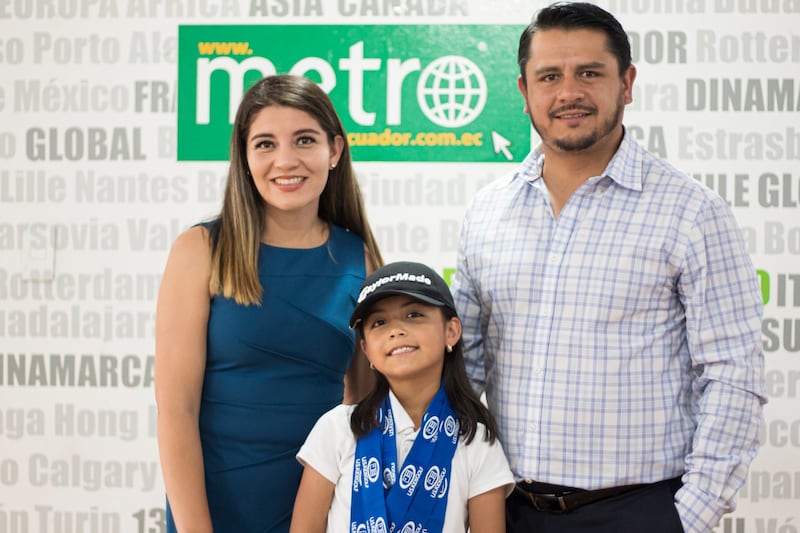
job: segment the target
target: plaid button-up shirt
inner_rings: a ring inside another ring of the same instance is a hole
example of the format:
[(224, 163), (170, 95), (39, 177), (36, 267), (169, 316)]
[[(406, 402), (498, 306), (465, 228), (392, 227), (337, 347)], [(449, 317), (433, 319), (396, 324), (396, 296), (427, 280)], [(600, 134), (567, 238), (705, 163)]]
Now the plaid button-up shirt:
[(540, 148), (532, 152), (516, 171), (480, 190), (465, 214), (453, 291), (464, 328), (468, 373), (479, 392), (486, 392), (489, 407), (498, 420), (503, 444), (516, 477), (590, 489), (656, 481), (683, 475), (684, 485), (675, 498), (685, 531), (708, 531), (731, 507), (756, 452), (765, 394), (761, 326), (762, 302), (756, 274), (730, 207), (719, 196), (640, 147), (627, 131), (619, 148), (602, 175), (588, 179), (573, 193), (557, 218), (553, 217), (548, 191), (541, 175), (544, 158)]

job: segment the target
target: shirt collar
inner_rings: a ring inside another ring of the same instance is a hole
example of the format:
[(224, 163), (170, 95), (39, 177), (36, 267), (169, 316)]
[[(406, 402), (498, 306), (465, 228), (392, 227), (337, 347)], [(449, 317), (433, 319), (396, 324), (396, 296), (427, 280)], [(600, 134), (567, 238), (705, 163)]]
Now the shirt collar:
[[(642, 162), (643, 150), (633, 138), (629, 130), (623, 129), (623, 138), (620, 145), (602, 174), (603, 177), (607, 177), (622, 187), (638, 191), (643, 190), (643, 181)], [(541, 143), (530, 152), (520, 165), (515, 177), (533, 184), (541, 179), (544, 162), (543, 146)]]
[(390, 403), (392, 410), (396, 434), (400, 434), (404, 430), (414, 430), (414, 425), (413, 421), (391, 390), (389, 392)]

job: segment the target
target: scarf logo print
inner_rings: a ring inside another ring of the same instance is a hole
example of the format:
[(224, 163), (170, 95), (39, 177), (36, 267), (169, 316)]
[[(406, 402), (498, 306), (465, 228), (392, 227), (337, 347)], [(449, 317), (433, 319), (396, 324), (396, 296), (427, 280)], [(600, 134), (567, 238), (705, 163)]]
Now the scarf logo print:
[(453, 416), (448, 415), (444, 421), (445, 422), (440, 422), (440, 418), (434, 415), (427, 419), (423, 427), (422, 434), (423, 438), (433, 443), (437, 441), (440, 430), (443, 430), (445, 434), (449, 438), (455, 443), (457, 439), (459, 426), (458, 422)]
[(428, 418), (424, 425), (422, 434), (424, 439), (433, 442), (437, 442), (440, 423), (438, 416), (433, 415)]
[(372, 528), (371, 533), (387, 533), (387, 527), (385, 522), (383, 518), (379, 516), (379, 518), (370, 521)]
[(365, 488), (377, 482), (380, 477), (380, 461), (375, 457), (364, 458), (355, 461), (355, 466), (353, 490), (357, 492), (362, 485)]
[(408, 521), (398, 533), (425, 533), (428, 529), (423, 530), (421, 524), (419, 525), (412, 521)]
[(364, 469), (365, 473), (365, 476), (367, 480), (367, 484), (377, 482), (380, 476), (380, 463), (376, 457), (370, 457)]
[[(385, 435), (394, 436), (394, 422), (392, 416), (384, 416), (383, 408), (378, 409), (378, 421), (379, 425), (383, 425), (383, 434)], [(389, 414), (391, 415), (391, 411)]]
[(399, 479), (399, 484), (400, 488), (406, 491), (408, 495), (411, 495), (414, 491), (418, 481), (422, 473), (423, 469), (422, 467), (417, 468), (415, 465), (408, 465), (402, 469)]
[(396, 478), (396, 463), (392, 462), (390, 465), (385, 468), (383, 472), (383, 483), (384, 489), (388, 490), (390, 488), (395, 484)]
[(354, 523), (351, 524), (351, 533), (388, 533), (386, 524), (383, 518), (380, 517), (376, 519), (370, 519), (369, 523), (362, 523), (358, 524)]
[(445, 434), (455, 443), (458, 437), (459, 431), (459, 425), (457, 420), (452, 416), (448, 415), (445, 420), (443, 427)]
[[(349, 533), (429, 533), (441, 533), (445, 515), (451, 463), (458, 444), (459, 434), (458, 419), (447, 398), (444, 388), (440, 387), (423, 417), (418, 435), (409, 451), (404, 465), (398, 466), (395, 429), (389, 395), (384, 400), (384, 405), (379, 414), (379, 425), (356, 442), (354, 478), (358, 480), (352, 491), (351, 514)], [(383, 486), (377, 481), (382, 478)]]
[(423, 484), (425, 491), (429, 492), (431, 498), (443, 498), (447, 492), (447, 468), (440, 468), (435, 465), (430, 467), (424, 478), (424, 484)]
[(360, 487), (363, 483), (362, 476), (362, 471), (361, 462), (357, 458), (354, 462), (353, 488), (353, 491), (357, 493)]

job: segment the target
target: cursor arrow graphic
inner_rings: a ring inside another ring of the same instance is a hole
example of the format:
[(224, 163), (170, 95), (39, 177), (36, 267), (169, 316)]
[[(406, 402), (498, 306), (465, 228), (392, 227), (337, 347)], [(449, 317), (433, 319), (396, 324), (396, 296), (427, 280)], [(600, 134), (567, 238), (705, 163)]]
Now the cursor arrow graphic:
[(492, 131), (491, 133), (494, 151), (496, 154), (502, 152), (507, 160), (512, 160), (512, 155), (508, 148), (511, 144), (511, 141), (510, 141), (495, 131)]

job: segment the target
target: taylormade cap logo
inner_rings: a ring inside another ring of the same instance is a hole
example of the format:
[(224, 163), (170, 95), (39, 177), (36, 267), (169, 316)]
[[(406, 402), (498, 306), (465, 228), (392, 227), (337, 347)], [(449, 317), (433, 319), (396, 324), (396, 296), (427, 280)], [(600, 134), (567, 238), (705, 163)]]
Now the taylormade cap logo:
[(358, 303), (363, 302), (369, 294), (373, 293), (378, 288), (386, 284), (400, 281), (421, 283), (430, 286), (432, 285), (432, 280), (424, 275), (415, 275), (406, 272), (383, 277), (363, 288), (358, 298)]
[(429, 267), (423, 264), (414, 262), (396, 262), (385, 265), (367, 277), (362, 285), (355, 308), (350, 318), (350, 328), (355, 327), (369, 312), (375, 302), (386, 297), (404, 295), (428, 305), (450, 308), (455, 313), (455, 305), (448, 286), (444, 279)]

